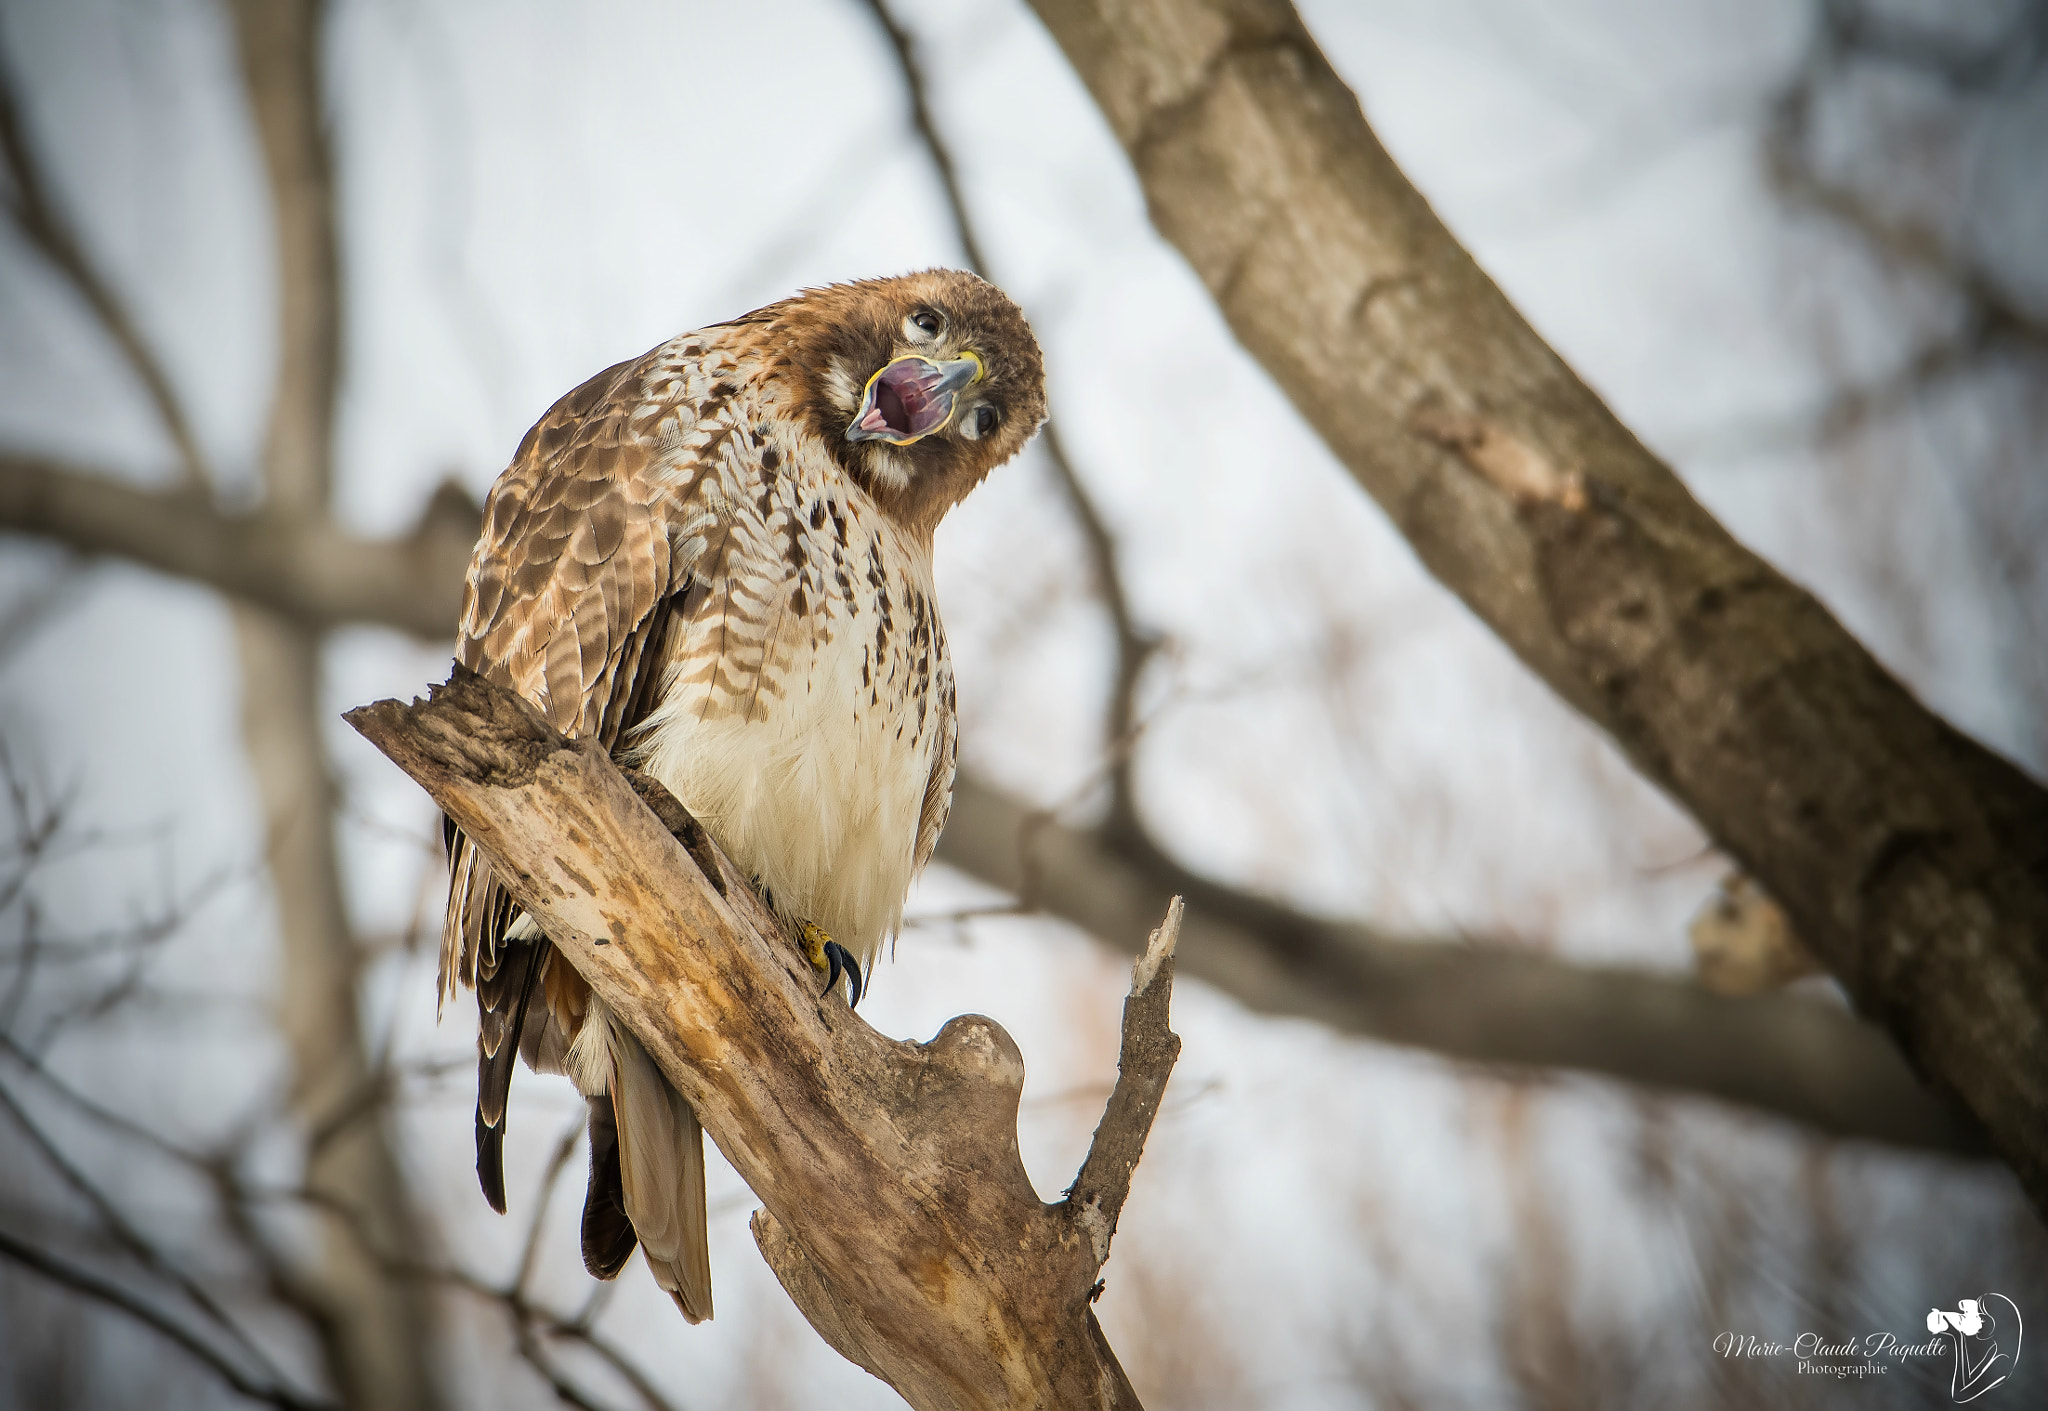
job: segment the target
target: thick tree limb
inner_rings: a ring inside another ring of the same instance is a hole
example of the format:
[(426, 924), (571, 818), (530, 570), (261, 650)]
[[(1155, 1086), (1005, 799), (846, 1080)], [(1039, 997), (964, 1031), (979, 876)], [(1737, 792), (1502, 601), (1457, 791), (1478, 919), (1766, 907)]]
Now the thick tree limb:
[(381, 622), (425, 639), (446, 639), (458, 614), (463, 573), (477, 534), (477, 511), (460, 490), (446, 486), (412, 534), (403, 540), (371, 541), (350, 534), (323, 518), (278, 515), (267, 508), (246, 516), (223, 513), (204, 494), (145, 490), (58, 460), (0, 452), (0, 528), (41, 535), (86, 552), (117, 556), (180, 577), (200, 581), (315, 629), (355, 622)]
[(1186, 256), (1236, 333), (1443, 580), (1552, 688), (1604, 729), (1785, 907), (1799, 934), (1924, 1071), (1962, 1095), (2041, 1208), (2048, 1208), (2048, 791), (1925, 710), (1813, 599), (1732, 539), (1525, 323), (1401, 175), (1290, 6), (1276, 0), (1033, 0), (1131, 156), (1157, 227)]
[[(384, 702), (349, 713), (350, 722), (425, 787), (484, 852), (568, 960), (638, 1037), (763, 1204), (756, 1237), (793, 1298), (825, 1339), (921, 1408), (1035, 1405), (1134, 1407), (1138, 1404), (1095, 1328), (1088, 1297), (1177, 1042), (1165, 1028), (1175, 917), (1155, 935), (1127, 1008), (1124, 1078), (1151, 1096), (1112, 1103), (1083, 1174), (1093, 1198), (1086, 1206), (1040, 1202), (1018, 1157), (1015, 1123), (1024, 1074), (1017, 1046), (993, 1020), (963, 1015), (923, 1046), (882, 1037), (820, 988), (797, 947), (716, 848), (686, 850), (594, 743), (565, 741), (519, 698), (460, 670), (424, 704)], [(720, 875), (709, 880), (694, 857), (705, 855)]]
[[(1736, 1102), (1838, 1135), (1967, 1154), (1985, 1150), (1976, 1125), (1928, 1093), (1881, 1034), (1828, 1006), (1790, 996), (1718, 1000), (1685, 978), (1588, 967), (1529, 952), (1392, 938), (1366, 927), (1312, 918), (1192, 874), (1120, 830), (1069, 830), (963, 773), (939, 858), (1105, 939), (1137, 935), (1176, 892), (1189, 898), (1183, 950), (1192, 972), (1262, 1012), (1313, 1018), (1342, 1030), (1466, 1059), (1526, 1066), (1563, 1066)], [(434, 552), (391, 554), (357, 540), (355, 550), (392, 572), (326, 574), (316, 554), (281, 555), (201, 502), (114, 486), (120, 523), (175, 523), (181, 531), (135, 544), (140, 560), (290, 614), (295, 604), (317, 603), (318, 620), (374, 622), (433, 638), (452, 622), (476, 513), (450, 493), (402, 545), (435, 544)], [(76, 547), (126, 553), (90, 511), (68, 516), (35, 510), (37, 481), (12, 478), (21, 465), (44, 479), (71, 471), (0, 455), (0, 527), (42, 532)], [(399, 586), (445, 605), (439, 617), (397, 599)], [(193, 542), (213, 551), (183, 554)]]
[(1433, 942), (1394, 939), (1363, 926), (1309, 916), (1196, 876), (1114, 827), (1062, 826), (964, 774), (956, 783), (953, 809), (937, 858), (1102, 937), (1130, 936), (1174, 894), (1188, 899), (1179, 953), (1186, 970), (1261, 1012), (1312, 1018), (1345, 1032), (1481, 1063), (1576, 1069), (1733, 1102), (1835, 1134), (1970, 1155), (1986, 1152), (1985, 1137), (1968, 1114), (1925, 1089), (1884, 1034), (1840, 1009), (1786, 993), (1725, 999), (1688, 980), (1635, 970), (1563, 963), (1545, 955), (1449, 937)]

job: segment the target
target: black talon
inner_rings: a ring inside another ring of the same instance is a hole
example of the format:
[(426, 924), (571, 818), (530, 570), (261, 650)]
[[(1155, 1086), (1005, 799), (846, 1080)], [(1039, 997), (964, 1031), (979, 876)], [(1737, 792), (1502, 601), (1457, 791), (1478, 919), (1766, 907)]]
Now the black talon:
[(850, 999), (849, 1008), (857, 1007), (862, 993), (862, 979), (860, 965), (845, 948), (835, 941), (828, 941), (822, 949), (829, 966), (828, 980), (824, 992), (829, 993), (837, 983), (843, 969), (848, 979)]

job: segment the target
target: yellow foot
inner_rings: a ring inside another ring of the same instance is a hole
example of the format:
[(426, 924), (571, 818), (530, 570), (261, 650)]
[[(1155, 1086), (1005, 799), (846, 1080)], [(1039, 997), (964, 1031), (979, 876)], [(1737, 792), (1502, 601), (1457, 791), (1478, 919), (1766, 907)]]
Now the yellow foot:
[(813, 923), (806, 921), (801, 926), (800, 937), (806, 958), (814, 969), (827, 972), (825, 992), (829, 993), (837, 984), (843, 970), (847, 978), (850, 1007), (857, 1006), (862, 992), (862, 975), (859, 962), (825, 931)]
[(822, 972), (827, 970), (829, 965), (826, 947), (833, 944), (833, 939), (826, 931), (810, 922), (804, 922), (801, 927), (800, 938), (807, 960), (813, 968)]

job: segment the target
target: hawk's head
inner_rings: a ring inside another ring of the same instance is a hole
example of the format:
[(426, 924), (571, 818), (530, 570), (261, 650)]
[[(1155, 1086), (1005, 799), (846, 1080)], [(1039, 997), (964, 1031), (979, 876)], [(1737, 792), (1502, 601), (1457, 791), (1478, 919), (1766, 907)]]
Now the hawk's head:
[(1035, 338), (1018, 307), (999, 289), (969, 272), (936, 270), (812, 290), (752, 317), (767, 321), (799, 379), (798, 410), (812, 432), (828, 443), (851, 476), (890, 514), (926, 539), (946, 512), (1029, 440), (1046, 414), (1042, 361)]

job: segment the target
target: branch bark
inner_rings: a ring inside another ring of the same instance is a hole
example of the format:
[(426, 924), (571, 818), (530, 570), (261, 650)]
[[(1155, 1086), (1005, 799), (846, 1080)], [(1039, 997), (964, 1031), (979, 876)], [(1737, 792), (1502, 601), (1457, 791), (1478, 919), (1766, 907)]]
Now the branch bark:
[[(1015, 1121), (1024, 1075), (1021, 1054), (1001, 1027), (980, 1015), (954, 1018), (926, 1045), (886, 1039), (819, 988), (797, 947), (735, 869), (698, 835), (687, 848), (593, 742), (564, 740), (520, 699), (461, 670), (426, 703), (383, 702), (348, 713), (352, 724), (419, 782), (490, 858), (566, 958), (632, 1030), (764, 1205), (753, 1222), (758, 1244), (795, 1302), (827, 1342), (921, 1408), (1033, 1405), (1137, 1407), (1136, 1399), (1095, 1324), (1089, 1298), (1179, 1042), (1166, 1027), (1178, 909), (1153, 936), (1126, 1007), (1122, 1073), (1072, 1198), (1052, 1206), (1038, 1200), (1018, 1156)], [(678, 829), (695, 834), (678, 804), (660, 800)]]
[(2048, 791), (1923, 708), (1813, 599), (1732, 539), (1542, 341), (1457, 243), (1379, 145), (1357, 104), (1285, 0), (1033, 0), (1131, 157), (1157, 227), (1187, 258), (1234, 330), (1431, 567), (1548, 684), (1606, 732), (1772, 894), (1863, 1011), (1885, 1025), (1922, 1071), (1959, 1093), (2042, 1209), (2048, 1196)]

